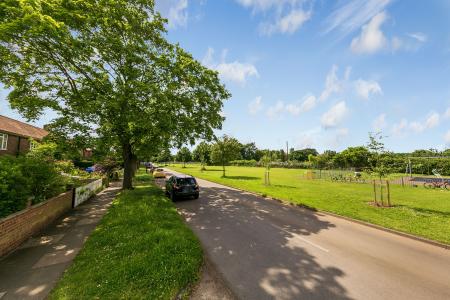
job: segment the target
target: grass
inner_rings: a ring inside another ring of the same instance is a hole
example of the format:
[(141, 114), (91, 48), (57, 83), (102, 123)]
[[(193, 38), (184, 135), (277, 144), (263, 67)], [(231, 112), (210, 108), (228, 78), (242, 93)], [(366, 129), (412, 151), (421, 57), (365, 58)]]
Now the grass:
[(271, 186), (264, 186), (264, 169), (255, 167), (226, 167), (226, 173), (227, 177), (223, 178), (221, 167), (208, 166), (205, 172), (200, 172), (200, 166), (191, 164), (184, 168), (178, 165), (168, 167), (169, 168), (208, 180), (245, 190), (254, 192), (297, 204), (301, 204), (311, 207), (379, 225), (445, 243), (450, 245), (450, 191), (438, 190), (430, 190), (420, 187), (402, 187), (398, 185), (391, 185), (391, 198), (394, 206), (390, 208), (381, 208), (372, 206), (368, 204), (373, 198), (373, 185), (366, 184), (334, 182), (323, 180), (307, 180), (303, 178), (307, 170), (273, 168), (270, 173)]
[(49, 299), (173, 299), (181, 292), (186, 298), (190, 287), (198, 280), (200, 267), (202, 263), (202, 251), (198, 240), (186, 226), (181, 219), (172, 203), (164, 196), (162, 191), (152, 183), (151, 177), (140, 173), (135, 179), (135, 190), (122, 192), (114, 201), (108, 212), (88, 240), (83, 248), (50, 295)]

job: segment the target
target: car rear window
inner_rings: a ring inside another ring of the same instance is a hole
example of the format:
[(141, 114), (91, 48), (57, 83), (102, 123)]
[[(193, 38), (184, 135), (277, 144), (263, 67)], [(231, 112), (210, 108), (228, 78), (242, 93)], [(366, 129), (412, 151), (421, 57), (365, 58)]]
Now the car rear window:
[(178, 185), (195, 185), (196, 183), (195, 179), (193, 178), (177, 178), (177, 180), (176, 180)]
[(164, 170), (162, 169), (157, 169), (158, 172), (162, 172)]

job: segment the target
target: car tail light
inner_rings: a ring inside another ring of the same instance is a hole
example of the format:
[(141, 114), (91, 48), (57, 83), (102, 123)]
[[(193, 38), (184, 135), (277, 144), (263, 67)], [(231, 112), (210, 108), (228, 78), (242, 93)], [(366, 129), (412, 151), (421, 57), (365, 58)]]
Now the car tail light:
[(195, 184), (194, 187), (194, 189), (199, 189), (199, 185), (197, 184)]

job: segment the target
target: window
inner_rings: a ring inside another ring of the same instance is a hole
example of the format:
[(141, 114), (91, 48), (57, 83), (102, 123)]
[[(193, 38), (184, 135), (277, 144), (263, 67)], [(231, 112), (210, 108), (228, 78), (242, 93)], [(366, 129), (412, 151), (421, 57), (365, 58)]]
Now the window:
[(8, 135), (3, 133), (0, 133), (0, 150), (7, 150)]

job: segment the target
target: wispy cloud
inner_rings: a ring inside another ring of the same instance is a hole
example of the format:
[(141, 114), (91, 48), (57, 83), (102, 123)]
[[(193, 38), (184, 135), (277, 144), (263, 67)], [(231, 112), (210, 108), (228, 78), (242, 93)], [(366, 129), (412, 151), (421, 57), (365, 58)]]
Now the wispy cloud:
[(368, 100), (371, 95), (377, 95), (375, 94), (381, 95), (382, 91), (381, 87), (377, 81), (371, 80), (368, 80), (359, 79), (354, 82), (356, 94), (363, 99)]
[(260, 13), (264, 15), (265, 19), (259, 26), (260, 32), (264, 35), (271, 35), (276, 33), (285, 34), (292, 34), (300, 29), (304, 23), (310, 19), (312, 15), (312, 3), (315, 1), (307, 0), (237, 0), (235, 1), (247, 8), (251, 8), (253, 13)]
[(385, 8), (393, 1), (389, 0), (352, 0), (336, 8), (325, 20), (325, 33), (333, 31), (338, 31), (343, 37), (359, 29), (375, 16), (385, 10)]
[(373, 130), (377, 132), (380, 131), (384, 130), (387, 127), (386, 114), (383, 113), (376, 117), (377, 118), (373, 121), (372, 126)]
[(450, 130), (448, 131), (447, 132), (444, 137), (445, 142), (448, 147), (450, 147)]
[(328, 73), (326, 77), (325, 83), (325, 87), (319, 97), (319, 101), (324, 101), (329, 98), (332, 94), (340, 92), (342, 89), (342, 82), (339, 80), (337, 75), (338, 67), (337, 65), (333, 65), (331, 69)]
[(290, 103), (285, 103), (282, 101), (277, 101), (275, 105), (269, 107), (266, 112), (268, 117), (272, 119), (279, 119), (285, 112), (293, 116), (297, 116), (303, 113), (305, 113), (313, 109), (317, 105), (317, 100), (315, 96), (311, 94), (307, 94), (302, 100), (296, 102)]
[(234, 82), (243, 86), (245, 85), (249, 77), (259, 77), (259, 73), (254, 65), (250, 63), (244, 63), (237, 61), (230, 62), (226, 62), (227, 51), (226, 49), (222, 51), (221, 61), (217, 63), (214, 59), (214, 48), (208, 48), (207, 52), (202, 61), (203, 64), (209, 67), (218, 71), (220, 76), (224, 80)]
[(174, 29), (178, 27), (186, 27), (188, 20), (188, 0), (156, 0), (155, 5), (156, 9), (160, 12), (162, 16), (168, 19), (168, 26), (170, 29)]
[(424, 33), (420, 32), (415, 32), (413, 33), (408, 33), (407, 35), (412, 38), (413, 38), (422, 43), (426, 42), (428, 38), (427, 37)]
[(260, 96), (258, 96), (248, 104), (248, 110), (251, 115), (255, 115), (262, 110), (263, 106), (262, 101), (262, 97)]
[(346, 105), (345, 101), (341, 101), (333, 106), (326, 112), (322, 115), (321, 120), (321, 124), (324, 129), (333, 128), (334, 128), (341, 124), (341, 123), (348, 114), (349, 111)]
[(368, 24), (367, 24), (362, 27), (360, 35), (353, 39), (350, 45), (352, 52), (359, 54), (370, 54), (385, 49), (388, 45), (387, 39), (381, 29), (381, 25), (386, 21), (387, 16), (385, 12), (380, 12), (371, 19)]
[(441, 117), (438, 113), (434, 112), (430, 112), (422, 121), (413, 121), (409, 122), (407, 119), (403, 118), (400, 122), (393, 125), (392, 131), (395, 136), (403, 136), (409, 133), (421, 133), (426, 130), (431, 129), (437, 126), (440, 122)]

